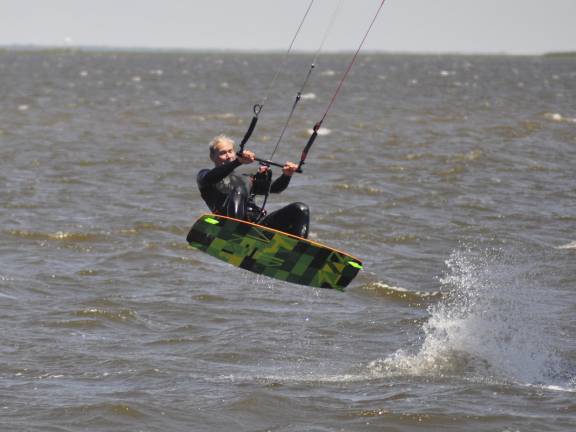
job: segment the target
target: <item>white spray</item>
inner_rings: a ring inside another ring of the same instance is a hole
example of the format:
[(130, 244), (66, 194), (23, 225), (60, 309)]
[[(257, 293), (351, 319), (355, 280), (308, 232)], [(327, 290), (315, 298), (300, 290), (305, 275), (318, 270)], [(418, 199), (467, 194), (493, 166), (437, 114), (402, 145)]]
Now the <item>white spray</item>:
[(522, 263), (520, 259), (494, 250), (477, 252), (467, 249), (453, 253), (447, 263), (448, 273), (441, 281), (447, 295), (443, 301), (428, 308), (431, 316), (423, 328), (423, 339), (416, 355), (400, 350), (387, 359), (374, 362), (369, 366), (374, 374), (387, 373), (427, 376), (451, 376), (458, 375), (486, 381), (511, 382), (533, 385), (556, 385), (559, 379), (565, 383), (567, 378), (561, 378), (561, 361), (556, 347), (557, 321), (556, 315), (558, 307), (550, 301), (553, 291), (548, 287), (538, 285), (540, 278), (534, 274), (534, 260), (529, 258), (530, 263)]

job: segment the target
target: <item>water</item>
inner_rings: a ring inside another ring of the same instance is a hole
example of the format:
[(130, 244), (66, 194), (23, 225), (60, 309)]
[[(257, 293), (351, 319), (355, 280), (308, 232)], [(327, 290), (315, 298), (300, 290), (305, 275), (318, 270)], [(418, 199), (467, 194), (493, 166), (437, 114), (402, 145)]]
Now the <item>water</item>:
[[(424, 430), (527, 431), (572, 431), (576, 425), (575, 244), (576, 77), (574, 60), (534, 57), (364, 55), (359, 59), (310, 154), (303, 174), (295, 177), (289, 189), (269, 202), (270, 210), (297, 199), (312, 207), (312, 237), (364, 259), (365, 269), (344, 293), (296, 286), (242, 272), (187, 247), (184, 238), (190, 226), (205, 209), (194, 184), (197, 170), (209, 166), (207, 142), (222, 131), (240, 140), (251, 118), (251, 105), (260, 101), (282, 55), (217, 53), (33, 51), (0, 51), (0, 180), (1, 223), (0, 312), (0, 421), (4, 431), (413, 431)], [(323, 55), (276, 158), (297, 160), (311, 128), (324, 111), (350, 56)], [(265, 158), (271, 151), (312, 57), (293, 55), (270, 93), (250, 148)]]

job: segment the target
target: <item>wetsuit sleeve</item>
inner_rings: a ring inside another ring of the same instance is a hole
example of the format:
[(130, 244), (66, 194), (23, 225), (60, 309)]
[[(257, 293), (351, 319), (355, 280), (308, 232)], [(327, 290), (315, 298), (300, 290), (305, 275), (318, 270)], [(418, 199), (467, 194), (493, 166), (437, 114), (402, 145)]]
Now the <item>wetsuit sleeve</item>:
[(197, 182), (200, 189), (210, 185), (215, 184), (222, 180), (233, 172), (234, 169), (242, 164), (237, 160), (232, 161), (232, 162), (222, 165), (216, 167), (210, 170), (206, 169), (201, 170), (198, 174), (197, 178)]
[(279, 193), (285, 190), (288, 186), (290, 182), (291, 178), (291, 176), (287, 176), (283, 174), (275, 180), (272, 184), (270, 190), (271, 193)]

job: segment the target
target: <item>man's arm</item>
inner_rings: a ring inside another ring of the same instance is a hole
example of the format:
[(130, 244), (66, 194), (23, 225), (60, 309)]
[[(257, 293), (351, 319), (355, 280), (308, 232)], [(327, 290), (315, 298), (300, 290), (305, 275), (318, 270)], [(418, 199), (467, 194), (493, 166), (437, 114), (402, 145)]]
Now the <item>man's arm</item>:
[(219, 182), (232, 173), (234, 169), (241, 165), (241, 163), (238, 159), (226, 164), (218, 166), (210, 170), (206, 169), (202, 170), (198, 173), (197, 180), (199, 187), (202, 188)]
[(283, 174), (277, 178), (272, 184), (270, 188), (270, 192), (273, 193), (280, 193), (284, 191), (288, 186), (290, 182), (292, 176), (288, 176), (284, 174)]
[(270, 193), (279, 193), (285, 190), (288, 186), (290, 182), (291, 178), (294, 173), (298, 169), (298, 165), (294, 163), (290, 162), (286, 162), (282, 170), (283, 174), (275, 180), (271, 186)]

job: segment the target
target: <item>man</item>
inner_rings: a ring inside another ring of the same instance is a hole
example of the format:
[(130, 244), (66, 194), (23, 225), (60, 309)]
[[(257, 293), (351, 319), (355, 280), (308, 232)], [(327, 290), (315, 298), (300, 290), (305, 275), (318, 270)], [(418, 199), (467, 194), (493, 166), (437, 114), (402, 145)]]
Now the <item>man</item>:
[(271, 183), (271, 172), (269, 167), (261, 166), (256, 174), (250, 177), (250, 181), (234, 172), (239, 165), (254, 163), (255, 157), (253, 152), (246, 150), (237, 155), (233, 140), (224, 135), (219, 135), (214, 138), (210, 144), (210, 158), (214, 164), (214, 168), (201, 170), (198, 174), (197, 179), (198, 186), (202, 197), (212, 212), (253, 222), (304, 238), (308, 237), (309, 223), (309, 209), (307, 205), (299, 202), (293, 203), (267, 215), (254, 202), (254, 195), (266, 195), (270, 193), (280, 193), (287, 188), (294, 172), (298, 169), (297, 165), (291, 162), (286, 162), (282, 169), (283, 174)]

